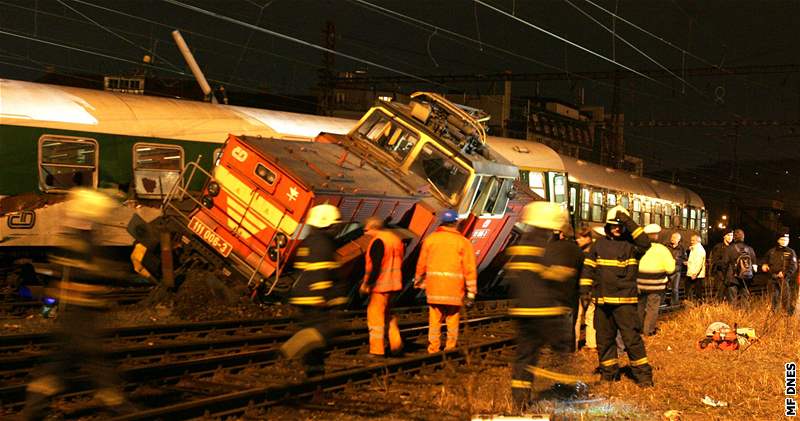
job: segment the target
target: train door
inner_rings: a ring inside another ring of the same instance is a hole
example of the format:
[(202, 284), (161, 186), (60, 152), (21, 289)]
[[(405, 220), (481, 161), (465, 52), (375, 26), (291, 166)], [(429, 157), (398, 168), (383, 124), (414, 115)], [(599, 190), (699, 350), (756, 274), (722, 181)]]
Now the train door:
[(569, 183), (569, 187), (568, 208), (573, 226), (574, 227), (578, 227), (580, 222), (580, 216), (578, 198), (578, 193), (579, 185), (574, 183)]

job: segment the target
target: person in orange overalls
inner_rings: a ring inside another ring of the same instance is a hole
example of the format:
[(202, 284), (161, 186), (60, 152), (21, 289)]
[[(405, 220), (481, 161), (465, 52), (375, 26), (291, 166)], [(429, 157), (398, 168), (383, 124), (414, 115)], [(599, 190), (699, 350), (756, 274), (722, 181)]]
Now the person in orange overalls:
[(425, 289), (429, 308), (429, 353), (440, 352), (441, 324), (444, 319), (447, 326), (447, 337), (445, 351), (455, 348), (457, 342), (461, 305), (472, 307), (477, 289), (477, 275), (474, 250), (471, 243), (456, 229), (458, 212), (451, 210), (447, 210), (440, 215), (440, 226), (424, 240), (422, 246), (416, 269), (414, 284), (416, 288)]
[(370, 355), (382, 357), (385, 353), (385, 341), (387, 323), (390, 349), (392, 353), (399, 353), (403, 347), (396, 316), (391, 315), (389, 302), (396, 292), (402, 290), (402, 263), (404, 255), (404, 246), (401, 239), (391, 231), (384, 229), (383, 220), (376, 217), (371, 217), (364, 222), (364, 233), (373, 237), (367, 248), (365, 276), (360, 289), (363, 294), (370, 294), (369, 303), (367, 309), (367, 322), (369, 333)]

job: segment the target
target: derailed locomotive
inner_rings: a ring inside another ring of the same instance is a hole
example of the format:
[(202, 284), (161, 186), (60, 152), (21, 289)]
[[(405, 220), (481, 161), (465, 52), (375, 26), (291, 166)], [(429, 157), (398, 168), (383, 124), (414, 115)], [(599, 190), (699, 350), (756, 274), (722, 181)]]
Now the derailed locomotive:
[[(479, 271), (487, 267), (511, 238), (520, 207), (535, 197), (530, 194), (516, 195), (515, 182), (519, 169), (492, 151), (486, 144), (486, 132), (479, 119), (436, 94), (416, 93), (408, 104), (378, 101), (346, 136), (322, 133), (312, 142), (297, 142), (278, 139), (230, 135), (211, 174), (191, 163), (185, 168), (183, 182), (177, 184), (164, 203), (162, 215), (150, 224), (134, 218), (128, 229), (137, 241), (132, 258), (139, 271), (171, 282), (173, 277), (199, 265), (228, 277), (242, 279), (259, 297), (287, 289), (294, 280), (291, 265), (298, 243), (305, 235), (304, 217), (315, 204), (330, 203), (340, 208), (343, 222), (338, 237), (338, 259), (343, 277), (358, 279), (361, 259), (370, 239), (364, 237), (359, 224), (370, 215), (384, 218), (405, 239), (404, 282), (410, 281), (421, 238), (436, 228), (436, 213), (449, 208), (458, 210), (462, 233), (473, 242)], [(198, 197), (183, 187), (196, 183), (195, 177), (206, 177), (205, 186)]]

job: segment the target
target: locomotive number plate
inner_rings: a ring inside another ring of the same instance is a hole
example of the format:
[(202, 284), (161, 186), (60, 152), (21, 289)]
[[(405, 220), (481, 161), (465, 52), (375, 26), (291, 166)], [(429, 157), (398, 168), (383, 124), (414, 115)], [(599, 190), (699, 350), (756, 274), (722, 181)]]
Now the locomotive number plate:
[(206, 242), (214, 248), (224, 257), (228, 257), (232, 251), (233, 247), (219, 235), (201, 221), (194, 216), (188, 225), (188, 227)]

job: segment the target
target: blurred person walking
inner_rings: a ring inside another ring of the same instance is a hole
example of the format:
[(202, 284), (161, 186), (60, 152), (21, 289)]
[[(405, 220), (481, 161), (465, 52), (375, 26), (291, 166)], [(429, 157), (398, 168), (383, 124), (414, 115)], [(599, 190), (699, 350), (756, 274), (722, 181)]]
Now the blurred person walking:
[[(534, 202), (525, 206), (522, 213), (521, 222), (529, 227), (514, 245), (506, 250), (509, 260), (505, 265), (506, 277), (511, 287), (511, 295), (515, 301), (508, 313), (516, 320), (518, 335), (517, 355), (512, 370), (511, 390), (515, 409), (523, 411), (531, 405), (532, 382), (537, 377), (556, 381), (555, 391), (567, 398), (576, 398), (587, 395), (588, 388), (579, 376), (566, 373), (568, 363), (571, 359), (568, 354), (573, 350), (571, 313), (577, 296), (579, 275), (585, 259), (583, 253), (575, 243), (558, 239), (553, 233), (561, 230), (568, 222), (568, 213), (559, 204), (544, 202)], [(540, 353), (545, 346), (557, 354), (547, 368), (539, 364)]]
[(369, 303), (367, 307), (367, 323), (369, 332), (370, 354), (376, 356), (383, 356), (385, 351), (387, 332), (391, 353), (399, 353), (403, 346), (398, 325), (397, 317), (391, 314), (390, 303), (393, 295), (397, 292), (402, 290), (402, 265), (404, 254), (404, 246), (400, 238), (390, 230), (384, 228), (383, 220), (376, 217), (369, 217), (364, 224), (364, 233), (373, 237), (367, 248), (365, 259), (366, 266), (364, 278), (360, 289), (363, 294), (369, 294)]
[(762, 270), (770, 274), (768, 289), (771, 299), (772, 311), (777, 312), (782, 309), (790, 316), (794, 314), (796, 297), (797, 284), (795, 276), (798, 267), (796, 254), (793, 249), (788, 247), (789, 243), (789, 233), (786, 229), (778, 234), (777, 241), (777, 245), (769, 250), (766, 254), (762, 266)]
[(659, 309), (665, 290), (669, 275), (676, 271), (676, 263), (670, 250), (662, 244), (657, 243), (658, 235), (661, 231), (661, 227), (656, 224), (650, 224), (644, 227), (644, 233), (648, 235), (651, 241), (651, 246), (639, 261), (637, 281), (638, 293), (638, 314), (641, 321), (643, 334), (650, 336), (656, 334)]
[(702, 288), (705, 283), (706, 273), (706, 253), (704, 248), (701, 243), (700, 235), (694, 234), (691, 237), (691, 245), (687, 262), (686, 297), (686, 299), (692, 300), (699, 299), (702, 295)]
[[(578, 344), (580, 337), (581, 328), (585, 323), (585, 340), (583, 349), (590, 352), (597, 352), (596, 332), (594, 328), (594, 319), (595, 305), (588, 296), (584, 299), (579, 302), (577, 319), (575, 325), (576, 351), (578, 348)], [(584, 257), (588, 256), (593, 245), (592, 229), (585, 224), (576, 234), (576, 243), (584, 254)]]
[(644, 343), (641, 336), (641, 324), (637, 310), (638, 294), (637, 283), (639, 259), (652, 246), (649, 238), (630, 216), (627, 210), (619, 205), (609, 210), (606, 217), (605, 236), (597, 240), (589, 255), (585, 260), (580, 283), (582, 297), (591, 293), (592, 299), (596, 304), (594, 325), (597, 330), (598, 354), (602, 379), (606, 381), (619, 381), (619, 362), (617, 356), (616, 335), (620, 333), (628, 354), (632, 374), (636, 383), (643, 387), (653, 386), (652, 371), (646, 355)]
[(447, 327), (446, 351), (456, 347), (459, 332), (460, 312), (462, 305), (469, 308), (473, 305), (477, 291), (477, 274), (474, 250), (470, 241), (457, 230), (458, 216), (456, 210), (446, 210), (440, 216), (440, 226), (423, 241), (416, 268), (414, 287), (425, 290), (429, 307), (429, 339), (428, 353), (440, 352), (441, 342), (441, 326), (444, 321)]

